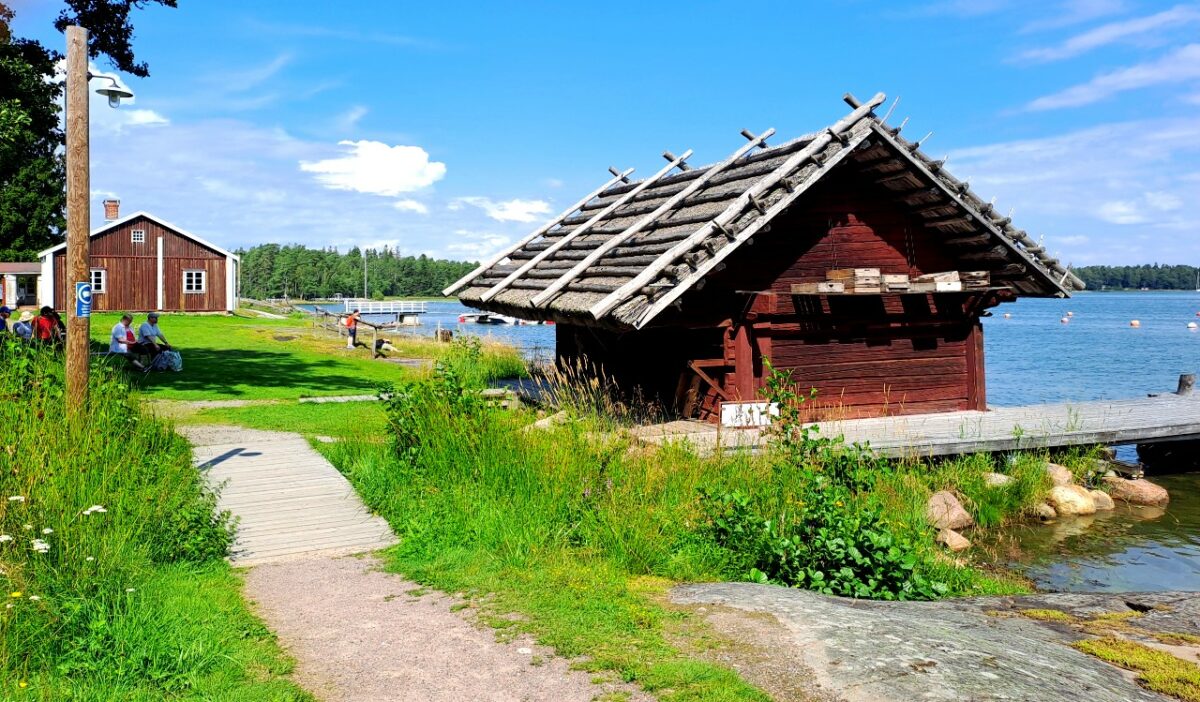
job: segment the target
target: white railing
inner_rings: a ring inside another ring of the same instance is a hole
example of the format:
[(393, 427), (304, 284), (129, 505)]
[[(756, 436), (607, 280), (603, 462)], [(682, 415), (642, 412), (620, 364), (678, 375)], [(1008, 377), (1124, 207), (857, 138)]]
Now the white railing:
[(361, 299), (343, 299), (344, 311), (350, 312), (356, 309), (365, 314), (422, 314), (427, 312), (427, 303), (423, 301), (377, 301)]

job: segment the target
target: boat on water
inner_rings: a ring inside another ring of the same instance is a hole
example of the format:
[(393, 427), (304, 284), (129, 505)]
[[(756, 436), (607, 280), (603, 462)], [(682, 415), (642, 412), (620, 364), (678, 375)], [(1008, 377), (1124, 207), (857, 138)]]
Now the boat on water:
[(496, 325), (522, 326), (523, 325), (553, 325), (554, 321), (533, 321), (520, 319), (515, 317), (496, 313), (471, 313), (458, 316), (458, 320), (460, 324), (470, 323)]

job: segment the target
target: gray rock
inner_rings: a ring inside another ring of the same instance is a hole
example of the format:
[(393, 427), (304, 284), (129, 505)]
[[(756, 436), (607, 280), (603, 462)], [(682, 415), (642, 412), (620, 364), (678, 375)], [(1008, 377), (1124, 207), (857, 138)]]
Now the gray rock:
[[(989, 616), (992, 610), (1039, 607), (1016, 598), (985, 598), (931, 602), (874, 602), (831, 597), (794, 589), (745, 583), (712, 583), (679, 586), (669, 594), (679, 604), (718, 604), (743, 610), (773, 614), (792, 634), (792, 641), (821, 688), (848, 702), (882, 702), (988, 700), (1122, 702), (1165, 702), (1170, 699), (1143, 689), (1116, 668), (1069, 646), (1079, 635), (1072, 631), (1063, 631), (1020, 616)], [(1077, 605), (1103, 606), (1085, 601), (1088, 596), (1075, 596)]]
[(1065, 486), (1073, 484), (1074, 477), (1071, 471), (1067, 468), (1061, 465), (1053, 463), (1047, 463), (1046, 470), (1049, 475), (1054, 486)]
[(1049, 504), (1044, 502), (1037, 505), (1033, 508), (1035, 516), (1044, 521), (1052, 520), (1057, 518), (1057, 511)]
[(1069, 485), (1067, 486), (1056, 486), (1051, 489), (1047, 499), (1051, 505), (1060, 516), (1067, 516), (1090, 515), (1096, 513), (1096, 505), (1094, 500), (1087, 490), (1077, 485)]
[(936, 542), (941, 544), (953, 552), (957, 552), (962, 551), (970, 547), (971, 543), (966, 537), (951, 529), (942, 529), (936, 537)]
[(1097, 511), (1109, 511), (1115, 509), (1115, 503), (1108, 493), (1101, 490), (1092, 490), (1088, 492), (1093, 498)]
[(958, 530), (972, 526), (975, 522), (971, 516), (952, 493), (943, 490), (935, 493), (929, 498), (926, 507), (926, 516), (929, 522), (937, 529), (951, 529)]
[(1115, 500), (1121, 500), (1130, 504), (1138, 505), (1164, 507), (1169, 503), (1169, 494), (1164, 488), (1144, 479), (1134, 480), (1119, 478), (1105, 477), (1104, 482), (1109, 489), (1111, 497)]
[(990, 472), (984, 474), (984, 483), (990, 487), (1003, 487), (1013, 483), (1013, 478), (1010, 476), (998, 473)]

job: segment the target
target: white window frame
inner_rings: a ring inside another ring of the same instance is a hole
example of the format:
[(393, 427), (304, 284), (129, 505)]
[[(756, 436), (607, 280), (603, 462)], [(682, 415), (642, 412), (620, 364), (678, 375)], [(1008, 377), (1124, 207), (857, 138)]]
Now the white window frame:
[(91, 268), (89, 275), (89, 281), (92, 287), (92, 294), (102, 294), (106, 292), (107, 286), (107, 271), (103, 268)]
[(133, 229), (131, 232), (131, 243), (137, 244), (141, 243), (145, 243), (145, 239), (146, 231), (143, 229)]
[[(207, 271), (202, 269), (184, 269), (183, 276), (182, 286), (184, 294), (204, 294), (207, 290)], [(189, 289), (189, 274), (194, 274), (199, 276), (199, 289)]]

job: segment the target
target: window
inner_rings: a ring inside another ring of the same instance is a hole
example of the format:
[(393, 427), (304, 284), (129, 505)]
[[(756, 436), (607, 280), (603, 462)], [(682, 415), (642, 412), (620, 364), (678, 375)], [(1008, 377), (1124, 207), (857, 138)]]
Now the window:
[(131, 231), (131, 239), (132, 243), (139, 244), (145, 242), (145, 231), (140, 229), (136, 229)]
[(100, 293), (104, 293), (106, 290), (106, 269), (91, 269), (90, 274), (90, 280), (93, 294)]
[(183, 287), (185, 293), (204, 293), (206, 289), (206, 271), (202, 270), (184, 270)]

